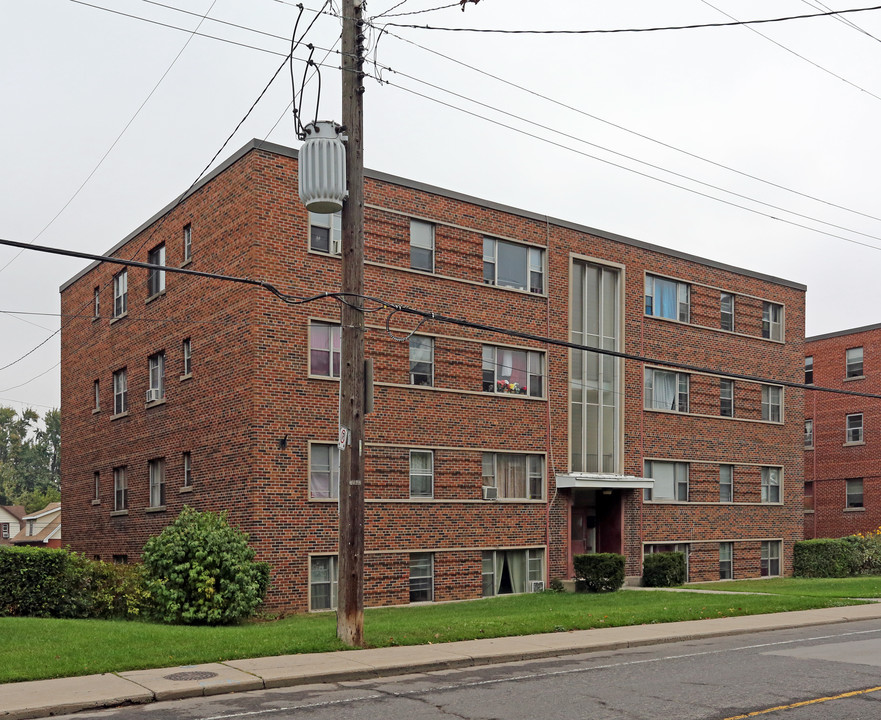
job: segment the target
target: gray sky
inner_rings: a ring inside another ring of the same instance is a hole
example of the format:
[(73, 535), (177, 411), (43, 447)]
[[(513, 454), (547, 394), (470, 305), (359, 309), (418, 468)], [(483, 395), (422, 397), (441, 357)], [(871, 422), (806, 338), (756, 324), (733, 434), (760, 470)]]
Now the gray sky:
[[(877, 270), (881, 260), (881, 219), (877, 201), (881, 163), (881, 11), (870, 11), (833, 17), (745, 26), (642, 33), (543, 35), (464, 33), (389, 26), (377, 46), (372, 32), (369, 72), (390, 83), (366, 80), (365, 156), (368, 167), (807, 284), (808, 335), (880, 322)], [(88, 0), (139, 20), (68, 0), (0, 0), (0, 138), (0, 238), (103, 253), (193, 183), (248, 110), (286, 55), (298, 11), (293, 2), (274, 0), (163, 0), (187, 14), (144, 0)], [(442, 27), (529, 29), (610, 29), (697, 24), (759, 19), (824, 12), (819, 0), (683, 0), (630, 2), (482, 0), (477, 4), (375, 21)], [(14, 362), (60, 327), (58, 287), (87, 263), (0, 247), (0, 367)], [(22, 360), (0, 371), (0, 404), (48, 409), (60, 403), (57, 335)], [(290, 74), (284, 69), (219, 157), (222, 161), (254, 136), (298, 148), (290, 113)], [(338, 55), (331, 53), (321, 73), (320, 119), (340, 119)], [(321, 61), (340, 35), (339, 19), (322, 16), (305, 38)], [(405, 0), (369, 0), (367, 17), (435, 8), (452, 0)], [(308, 82), (303, 107), (307, 120), (315, 113), (317, 82)], [(306, 0), (299, 33), (314, 19), (320, 0)], [(295, 78), (301, 83), (307, 48), (296, 52)], [(272, 52), (191, 35), (207, 11), (198, 32)], [(827, 0), (833, 10), (873, 5)], [(213, 21), (245, 25), (261, 34)]]

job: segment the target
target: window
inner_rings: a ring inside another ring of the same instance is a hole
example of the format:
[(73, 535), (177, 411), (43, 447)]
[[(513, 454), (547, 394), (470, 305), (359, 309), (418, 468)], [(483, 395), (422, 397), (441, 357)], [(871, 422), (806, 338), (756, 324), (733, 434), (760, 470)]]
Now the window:
[(183, 375), (187, 376), (192, 374), (192, 352), (191, 339), (187, 338), (182, 341), (183, 374)]
[(659, 553), (663, 553), (678, 552), (684, 555), (686, 570), (686, 582), (689, 577), (690, 544), (684, 543), (656, 543), (654, 544), (648, 544), (644, 546), (644, 556)]
[(668, 279), (649, 275), (645, 276), (645, 315), (676, 320), (683, 322), (689, 322), (690, 312), (690, 288), (688, 284)]
[(309, 231), (310, 241), (310, 249), (315, 251), (333, 254), (339, 254), (341, 250), (341, 213), (323, 214), (309, 212), (309, 219), (310, 227)]
[(645, 408), (650, 409), (655, 409), (687, 413), (689, 408), (689, 374), (650, 368), (646, 368), (644, 373), (645, 387)]
[(182, 453), (183, 477), (183, 487), (188, 488), (192, 487), (192, 460), (190, 451)]
[(483, 346), (482, 357), (482, 386), (484, 392), (492, 392), (528, 395), (532, 397), (543, 397), (543, 352), (516, 350), (491, 346)]
[(309, 328), (310, 368), (310, 375), (338, 378), (340, 377), (340, 361), (341, 327), (321, 322), (311, 322)]
[(863, 442), (863, 413), (857, 413), (855, 414), (850, 414), (846, 416), (846, 443), (859, 443)]
[[(622, 362), (619, 358), (588, 351), (571, 349), (569, 387), (570, 410), (569, 439), (571, 449), (570, 466), (573, 472), (621, 473), (622, 406), (620, 385)], [(620, 270), (581, 261), (573, 261), (571, 271), (572, 287), (570, 296), (571, 340), (574, 344), (609, 350), (621, 350)]]
[(165, 352), (160, 352), (152, 355), (148, 359), (149, 385), (146, 396), (146, 402), (154, 402), (165, 398)]
[[(165, 290), (165, 270), (155, 269), (148, 270), (148, 297), (151, 297)], [(149, 251), (147, 262), (152, 265), (165, 266), (165, 245), (164, 243)]]
[(856, 348), (851, 348), (846, 350), (846, 378), (863, 377), (863, 347)]
[(127, 311), (127, 269), (115, 275), (113, 280), (114, 298), (113, 317), (116, 318), (125, 315)]
[(734, 331), (734, 296), (729, 293), (722, 292), (720, 296), (720, 326), (722, 330)]
[(733, 579), (733, 543), (729, 542), (719, 543), (719, 579)]
[(183, 252), (184, 262), (192, 261), (192, 229), (191, 224), (186, 224), (183, 229)]
[(806, 481), (804, 484), (804, 511), (814, 511), (814, 481)]
[(482, 594), (486, 597), (508, 594), (531, 592), (532, 583), (544, 580), (543, 562), (544, 554), (543, 549), (529, 549), (527, 550), (506, 550), (484, 551), (482, 555)]
[(2, 523), (0, 526), (0, 535), (3, 539), (7, 539), (11, 537), (10, 527), (10, 523)]
[(734, 380), (720, 379), (720, 415), (723, 417), (734, 417)]
[(94, 404), (94, 411), (100, 411), (100, 381), (96, 379), (93, 384)]
[(94, 318), (96, 319), (100, 318), (100, 287), (94, 287)]
[(433, 495), (433, 451), (421, 451), (411, 450), (409, 455), (410, 459), (410, 497), (417, 498), (422, 497), (431, 498)]
[(762, 325), (762, 338), (783, 341), (783, 306), (775, 303), (767, 302), (763, 302)]
[(433, 553), (412, 553), (410, 557), (409, 586), (409, 599), (410, 603), (419, 602), (431, 602), (434, 598), (433, 588), (434, 584)]
[(410, 220), (410, 258), (411, 268), (430, 272), (434, 271), (435, 226), (431, 223), (415, 220)]
[(336, 445), (326, 444), (312, 444), (310, 448), (310, 499), (327, 499), (339, 497), (339, 477), (340, 451)]
[(424, 386), (433, 386), (433, 374), (434, 364), (433, 360), (434, 350), (434, 338), (413, 335), (409, 340), (409, 360), (410, 366), (409, 377), (411, 385)]
[(734, 465), (720, 465), (719, 470), (720, 502), (728, 503), (733, 502), (733, 475)]
[(36, 520), (32, 519), (28, 519), (26, 522), (26, 536), (34, 536), (36, 533)]
[(482, 453), (482, 486), (497, 487), (498, 499), (523, 499), (538, 500), (543, 498), (544, 490), (544, 458), (539, 455), (500, 453)]
[(100, 500), (100, 472), (96, 470), (93, 474), (94, 493), (93, 500), (98, 501)]
[(155, 459), (148, 462), (149, 477), (150, 507), (156, 508), (165, 506), (166, 502), (165, 459)]
[(814, 439), (813, 438), (813, 419), (806, 419), (804, 422), (804, 448), (809, 449), (813, 448)]
[(483, 257), (484, 283), (503, 287), (514, 288), (539, 294), (544, 293), (544, 253), (543, 249), (490, 238), (484, 238)]
[(327, 610), (336, 609), (338, 597), (338, 560), (336, 556), (324, 556), (322, 557), (311, 557), (310, 562), (310, 610)]
[(849, 479), (845, 481), (846, 487), (846, 508), (864, 508), (863, 493), (863, 479)]
[(645, 461), (645, 476), (654, 480), (654, 488), (644, 490), (644, 501), (669, 501), (688, 502), (688, 479), (689, 471), (687, 463), (679, 462)]
[(780, 468), (774, 467), (763, 467), (761, 471), (761, 503), (778, 503), (781, 501), (780, 490)]
[(763, 541), (761, 545), (761, 576), (780, 576), (780, 541)]
[(814, 361), (813, 356), (805, 356), (805, 378), (804, 380), (805, 384), (813, 384), (814, 381), (813, 376), (813, 369)]
[(127, 374), (127, 370), (124, 368), (113, 373), (114, 410), (114, 414), (117, 415), (128, 411)]
[(778, 386), (762, 385), (762, 420), (774, 422), (781, 422), (781, 399), (782, 389)]
[(114, 511), (128, 510), (128, 491), (126, 467), (119, 467), (113, 469), (114, 485)]

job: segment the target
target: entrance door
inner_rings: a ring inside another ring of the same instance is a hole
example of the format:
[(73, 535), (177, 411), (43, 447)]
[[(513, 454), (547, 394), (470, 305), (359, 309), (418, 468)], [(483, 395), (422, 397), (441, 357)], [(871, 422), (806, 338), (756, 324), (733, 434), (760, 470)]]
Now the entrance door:
[(584, 508), (572, 507), (571, 512), (571, 555), (586, 554), (596, 553), (596, 516), (594, 508)]

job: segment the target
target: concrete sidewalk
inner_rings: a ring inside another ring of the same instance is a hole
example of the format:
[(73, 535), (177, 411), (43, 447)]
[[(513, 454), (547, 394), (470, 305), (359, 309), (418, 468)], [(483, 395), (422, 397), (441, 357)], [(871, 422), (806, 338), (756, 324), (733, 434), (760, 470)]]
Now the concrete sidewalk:
[(591, 651), (610, 650), (668, 642), (733, 635), (757, 631), (794, 628), (831, 623), (881, 619), (881, 603), (750, 616), (587, 630), (493, 639), (485, 639), (438, 644), (258, 658), (200, 665), (135, 671), (0, 685), (0, 720), (24, 720), (112, 706), (316, 683), (364, 679), (408, 673), (568, 655)]

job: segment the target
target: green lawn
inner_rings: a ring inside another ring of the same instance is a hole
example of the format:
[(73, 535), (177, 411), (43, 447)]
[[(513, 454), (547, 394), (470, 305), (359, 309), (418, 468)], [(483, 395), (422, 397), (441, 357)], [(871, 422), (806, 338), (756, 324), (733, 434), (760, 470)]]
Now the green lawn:
[[(333, 613), (299, 615), (277, 621), (249, 623), (232, 627), (201, 627), (169, 626), (137, 622), (24, 618), (0, 618), (0, 682), (8, 682), (210, 662), (241, 658), (339, 650), (344, 649), (335, 637), (336, 621)], [(834, 595), (786, 594), (772, 596), (726, 595), (640, 591), (623, 591), (602, 595), (542, 593), (454, 603), (368, 610), (365, 615), (366, 642), (373, 647), (434, 643), (470, 639), (743, 615), (855, 604)]]
[(881, 576), (860, 576), (844, 578), (778, 578), (759, 580), (728, 581), (709, 583), (688, 584), (682, 587), (693, 589), (720, 590), (735, 592), (752, 592), (832, 598), (881, 598)]

